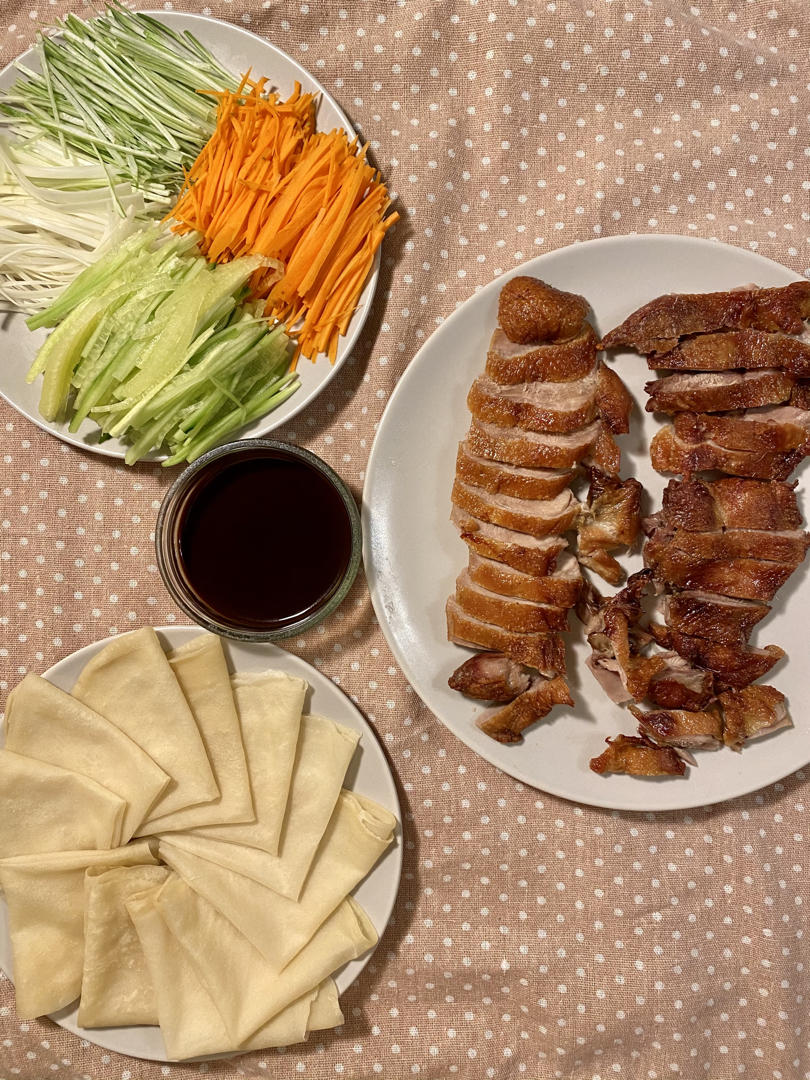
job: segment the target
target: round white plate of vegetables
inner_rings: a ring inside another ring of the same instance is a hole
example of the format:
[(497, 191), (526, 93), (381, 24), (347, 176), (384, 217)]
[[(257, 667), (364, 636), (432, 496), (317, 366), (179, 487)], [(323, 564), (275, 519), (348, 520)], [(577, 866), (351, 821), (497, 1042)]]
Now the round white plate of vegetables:
[[(71, 444), (131, 462), (145, 457), (179, 465), (227, 439), (261, 436), (291, 420), (331, 381), (350, 353), (371, 307), (379, 265), (378, 248), (352, 315), (345, 315), (332, 360), (325, 352), (292, 361), (295, 344), (261, 318), (262, 304), (245, 305), (250, 254), (242, 274), (233, 272), (236, 261), (211, 268), (189, 235), (172, 237), (156, 223), (174, 206), (186, 170), (215, 128), (216, 100), (195, 93), (203, 84), (217, 90), (235, 90), (244, 72), (264, 79), (283, 103), (300, 83), (302, 93), (317, 94), (316, 129), (319, 134), (342, 128), (353, 139), (350, 121), (322, 86), (280, 49), (250, 32), (206, 16), (154, 11), (143, 42), (143, 63), (121, 61), (104, 68), (108, 100), (100, 114), (66, 106), (58, 79), (82, 80), (80, 63), (75, 70), (54, 51), (43, 72), (41, 42), (0, 72), (0, 112), (18, 114), (0, 117), (0, 332), (5, 360), (0, 370), (0, 395), (35, 424)], [(113, 6), (105, 15), (113, 35), (143, 35), (143, 24), (128, 23), (133, 14)], [(185, 71), (187, 94), (161, 79), (161, 67), (173, 51), (172, 72)], [(140, 80), (140, 106), (151, 116), (128, 115), (122, 103)], [(39, 130), (28, 120), (32, 107), (41, 115), (57, 114), (59, 122)], [(49, 335), (55, 338), (41, 359), (39, 371), (31, 366)], [(183, 337), (183, 321), (192, 318), (197, 313), (192, 335)], [(73, 23), (80, 49), (86, 21)], [(52, 306), (56, 296), (72, 300), (60, 309)], [(101, 288), (111, 300), (92, 305)], [(55, 41), (74, 34), (70, 21)], [(91, 269), (77, 283), (77, 274), (92, 263)], [(98, 99), (91, 86), (82, 93)]]

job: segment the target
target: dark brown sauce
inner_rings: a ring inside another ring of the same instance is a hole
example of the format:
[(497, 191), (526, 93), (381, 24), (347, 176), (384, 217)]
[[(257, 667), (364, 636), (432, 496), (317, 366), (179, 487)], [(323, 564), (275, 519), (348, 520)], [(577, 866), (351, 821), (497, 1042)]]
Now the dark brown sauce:
[(179, 562), (188, 585), (197, 598), (220, 622), (251, 629), (282, 628), (309, 616), (333, 595), (345, 574), (351, 558), (352, 542), (351, 524), (343, 499), (330, 480), (311, 464), (281, 450), (255, 448), (217, 460), (201, 470), (186, 497), (178, 522)]

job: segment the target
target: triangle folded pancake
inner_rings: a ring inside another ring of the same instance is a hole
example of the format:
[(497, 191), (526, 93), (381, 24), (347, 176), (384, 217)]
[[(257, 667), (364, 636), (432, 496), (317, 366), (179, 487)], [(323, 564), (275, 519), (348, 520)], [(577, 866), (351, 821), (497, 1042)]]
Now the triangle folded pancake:
[(272, 967), (243, 935), (210, 904), (174, 874), (157, 892), (154, 901), (161, 916), (189, 958), (198, 977), (218, 1007), (229, 1036), (240, 1046), (287, 1006), (319, 986), (321, 982), (345, 963), (360, 955), (376, 943), (377, 934), (362, 908), (349, 897), (338, 907), (282, 973)]
[(233, 676), (231, 682), (240, 722), (255, 811), (255, 821), (251, 823), (215, 825), (195, 829), (199, 834), (221, 841), (251, 846), (274, 855), (278, 850), (298, 741), (301, 716), (308, 687), (304, 680), (272, 669), (259, 673), (241, 673)]
[(134, 895), (163, 884), (171, 872), (166, 866), (141, 865), (115, 868), (93, 867), (87, 869), (84, 882), (84, 957), (78, 1023), (85, 1028), (158, 1024), (158, 1015), (154, 992), (139, 939), (126, 908), (126, 901)]
[(120, 843), (126, 805), (120, 797), (84, 775), (3, 749), (0, 753), (0, 859), (18, 855), (81, 849), (109, 849)]
[(87, 868), (158, 863), (148, 841), (141, 841), (108, 851), (72, 851), (20, 856), (0, 861), (0, 886), (4, 892), (8, 908), (17, 1012), (21, 1018), (32, 1018), (59, 1010), (79, 996), (82, 976), (84, 935), (84, 879)]
[(152, 805), (169, 783), (169, 777), (145, 751), (116, 726), (59, 688), (37, 675), (28, 674), (9, 696), (6, 709), (6, 749), (85, 775), (121, 797), (127, 803), (120, 843), (127, 843), (146, 816)]
[(305, 994), (282, 1010), (240, 1046), (229, 1035), (217, 1005), (200, 980), (187, 954), (170, 931), (154, 903), (155, 889), (129, 899), (127, 907), (141, 943), (154, 988), (161, 1030), (168, 1058), (176, 1060), (242, 1049), (246, 1050), (289, 1045), (303, 1041), (309, 1030), (338, 1026), (343, 1020), (334, 983), (331, 979)]
[(280, 970), (304, 947), (325, 920), (366, 875), (392, 841), (396, 818), (376, 803), (348, 791), (342, 791), (297, 903), (242, 875), (194, 853), (194, 839), (181, 836), (160, 839), (160, 856), (187, 884), (225, 916), (254, 946), (271, 966)]
[(72, 691), (74, 697), (103, 716), (118, 727), (142, 748), (170, 776), (170, 782), (154, 804), (146, 818), (147, 822), (192, 805), (209, 802), (218, 797), (219, 793), (196, 722), (154, 630), (149, 626), (114, 639), (94, 656), (83, 669)]
[(149, 820), (150, 824), (140, 830), (140, 834), (163, 832), (219, 823), (250, 822), (255, 817), (240, 725), (221, 639), (212, 634), (202, 634), (169, 653), (168, 660), (195, 718), (220, 794), (212, 801)]
[(289, 791), (289, 798), (277, 856), (257, 848), (223, 843), (192, 830), (186, 835), (196, 843), (199, 854), (247, 876), (293, 900), (297, 898), (335, 806), (345, 774), (359, 738), (358, 733), (322, 717), (304, 716), (301, 720), (299, 739)]

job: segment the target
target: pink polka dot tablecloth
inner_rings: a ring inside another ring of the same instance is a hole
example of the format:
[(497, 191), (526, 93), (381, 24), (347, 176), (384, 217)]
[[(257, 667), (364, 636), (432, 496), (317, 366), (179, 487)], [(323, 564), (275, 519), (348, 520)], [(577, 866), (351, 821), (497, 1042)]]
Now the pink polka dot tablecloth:
[[(405, 868), (396, 912), (369, 966), (344, 998), (345, 1027), (298, 1047), (200, 1064), (162, 1066), (115, 1055), (75, 1038), (48, 1021), (18, 1021), (10, 982), (0, 980), (0, 1078), (117, 1080), (192, 1075), (407, 1080), (518, 1080), (810, 1078), (807, 975), (808, 779), (804, 770), (747, 798), (692, 812), (631, 814), (582, 808), (518, 784), (473, 755), (422, 706), (395, 664), (376, 622), (362, 575), (343, 607), (321, 627), (289, 645), (353, 696), (377, 730), (398, 777), (404, 814)], [(329, 460), (359, 496), (375, 427), (400, 374), (435, 326), (480, 285), (538, 253), (592, 237), (637, 231), (704, 236), (750, 248), (810, 275), (810, 9), (804, 0), (584, 0), (310, 1), (163, 4), (218, 16), (266, 36), (313, 72), (353, 117), (395, 193), (402, 220), (386, 241), (377, 301), (352, 358), (328, 389), (281, 434)], [(174, 474), (153, 466), (126, 468), (60, 443), (1, 405), (0, 596), (2, 691), (91, 641), (139, 625), (185, 621), (162, 586), (154, 561), (153, 526), (161, 498)], [(4, 62), (31, 44), (39, 24), (71, 7), (65, 0), (0, 3), (0, 49)]]

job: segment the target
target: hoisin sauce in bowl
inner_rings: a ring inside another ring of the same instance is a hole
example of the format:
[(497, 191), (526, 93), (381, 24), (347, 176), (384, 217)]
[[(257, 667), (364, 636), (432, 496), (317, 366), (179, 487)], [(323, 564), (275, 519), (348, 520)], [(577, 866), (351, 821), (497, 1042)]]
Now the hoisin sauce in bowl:
[(359, 567), (361, 539), (358, 509), (349, 491), (334, 471), (315, 455), (299, 447), (271, 440), (246, 440), (214, 449), (187, 468), (168, 492), (161, 507), (156, 530), (157, 563), (167, 587), (180, 607), (200, 624), (217, 633), (246, 640), (274, 640), (302, 632), (333, 612), (348, 591)]

